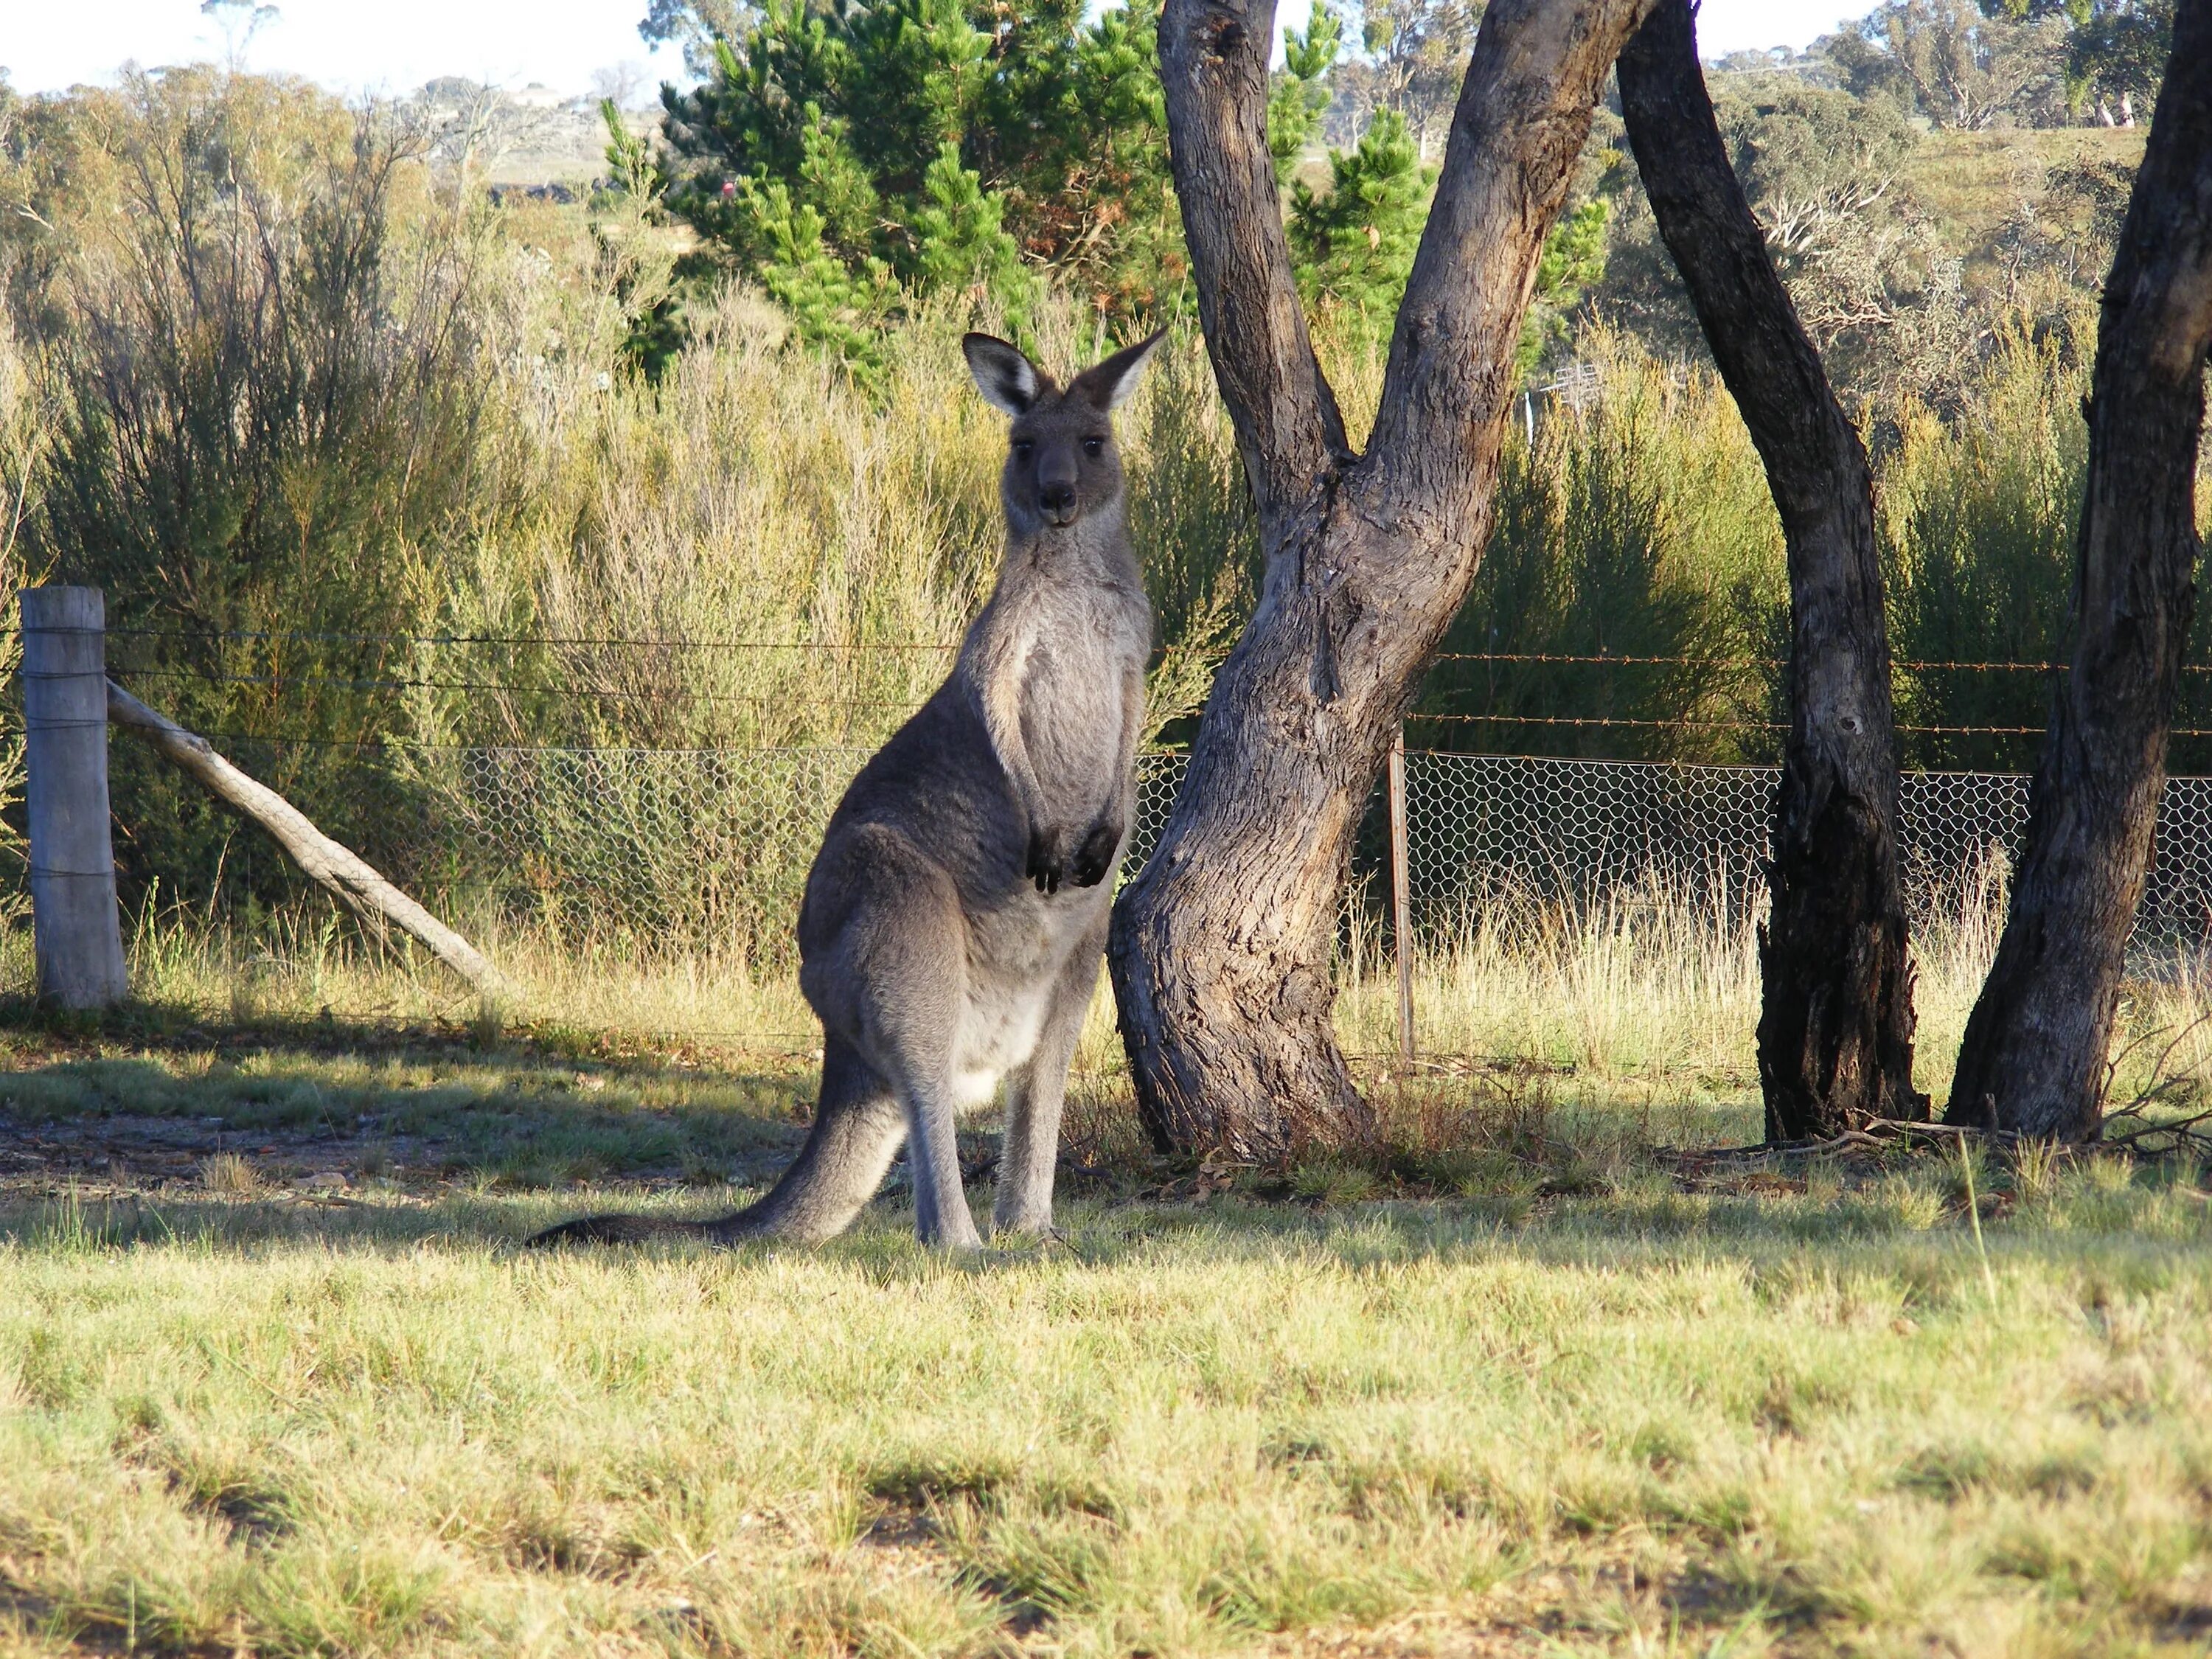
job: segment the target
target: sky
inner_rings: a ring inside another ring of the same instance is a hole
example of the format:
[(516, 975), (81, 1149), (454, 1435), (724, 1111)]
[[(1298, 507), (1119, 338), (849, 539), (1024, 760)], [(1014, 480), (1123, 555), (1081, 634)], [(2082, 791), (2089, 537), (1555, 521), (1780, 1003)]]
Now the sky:
[[(279, 0), (276, 16), (243, 43), (244, 61), (252, 70), (295, 73), (347, 93), (402, 93), (440, 75), (458, 75), (517, 89), (534, 82), (571, 94), (590, 91), (595, 71), (626, 65), (644, 87), (682, 71), (678, 55), (666, 47), (649, 56), (635, 27), (646, 0)], [(0, 62), (19, 91), (57, 90), (80, 82), (109, 83), (126, 60), (145, 67), (224, 58), (240, 45), (193, 0), (0, 0)], [(1748, 47), (1802, 46), (1872, 6), (1869, 0), (1705, 0), (1699, 27), (1701, 48), (1709, 57)], [(1301, 25), (1310, 0), (1280, 0), (1283, 23)]]

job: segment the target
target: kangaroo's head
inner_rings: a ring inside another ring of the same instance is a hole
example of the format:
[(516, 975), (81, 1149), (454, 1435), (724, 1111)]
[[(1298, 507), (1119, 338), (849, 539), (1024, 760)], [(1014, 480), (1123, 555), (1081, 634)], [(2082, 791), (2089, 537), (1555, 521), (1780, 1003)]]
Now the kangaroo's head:
[(1001, 477), (1001, 495), (1011, 532), (1020, 539), (1067, 527), (1093, 514), (1119, 508), (1124, 478), (1109, 415), (1133, 392), (1146, 362), (1164, 336), (1164, 330), (1077, 374), (1063, 392), (1015, 346), (992, 336), (969, 332), (962, 345), (977, 386), (987, 401), (1011, 416), (1008, 457)]

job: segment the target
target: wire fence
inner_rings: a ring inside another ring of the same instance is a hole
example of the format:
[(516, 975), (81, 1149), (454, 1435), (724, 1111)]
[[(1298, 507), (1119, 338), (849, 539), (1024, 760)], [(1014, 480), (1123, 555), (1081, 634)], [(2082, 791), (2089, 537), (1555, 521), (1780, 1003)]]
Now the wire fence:
[[(352, 797), (368, 813), (351, 830), (405, 883), (467, 915), (491, 906), (506, 923), (544, 926), (565, 939), (610, 936), (675, 949), (732, 946), (764, 959), (787, 949), (804, 878), (830, 812), (869, 750), (819, 747), (774, 750), (484, 747), (362, 751)], [(1406, 757), (1408, 882), (1415, 932), (1429, 941), (1449, 939), (1480, 921), (1487, 908), (1521, 899), (1581, 906), (1659, 886), (1747, 920), (1765, 903), (1763, 869), (1778, 770), (1770, 768), (1415, 751)], [(1989, 877), (1993, 858), (2016, 859), (2025, 827), (2029, 780), (2014, 773), (1915, 772), (1903, 776), (1899, 839), (1908, 902), (1917, 921), (1957, 910)], [(2212, 939), (2212, 777), (2169, 781), (2137, 940)], [(1183, 780), (1188, 757), (1163, 751), (1141, 757), (1129, 868), (1150, 855)], [(1380, 788), (1354, 854), (1354, 890), (1382, 894), (1388, 844)], [(281, 776), (289, 764), (282, 744), (249, 744), (233, 752), (250, 769)]]
[[(406, 885), (454, 911), (549, 928), (559, 937), (678, 949), (734, 947), (759, 960), (786, 953), (805, 876), (831, 810), (873, 745), (860, 741), (763, 746), (756, 740), (698, 746), (367, 744), (235, 736), (210, 729), (219, 745)], [(1761, 907), (1776, 768), (1699, 759), (1588, 758), (1464, 752), (1419, 749), (1407, 757), (1407, 873), (1414, 928), (1428, 939), (1449, 939), (1512, 899), (1583, 906), (1656, 884), (1747, 919)], [(246, 688), (264, 708), (285, 707), (284, 689), (504, 699), (514, 694), (586, 709), (625, 738), (648, 727), (628, 705), (789, 704), (782, 692), (729, 692), (643, 674), (641, 689), (523, 670), (532, 652), (602, 652), (629, 669), (732, 653), (917, 659), (933, 683), (953, 643), (529, 635), (190, 633), (125, 627), (109, 630), (120, 658), (171, 646), (307, 647), (306, 672), (263, 672), (234, 658), (222, 668), (168, 660), (118, 671), (127, 681)], [(2024, 773), (1990, 769), (1906, 772), (1899, 835), (1909, 903), (1919, 921), (1959, 908), (2021, 849), (2029, 788)], [(1660, 714), (1571, 712), (1574, 686), (1561, 683), (1565, 709), (1540, 700), (1503, 712), (1425, 706), (1413, 717), (1412, 736), (1480, 747), (1644, 744), (1651, 732), (1728, 738), (1722, 755), (1772, 754), (1778, 725), (1747, 710)], [(2212, 778), (2175, 777), (2166, 789), (2137, 939), (2212, 939)], [(225, 824), (147, 847), (143, 879), (178, 892), (212, 866), (214, 886), (266, 892), (267, 862)], [(1680, 667), (1786, 672), (1780, 661), (1501, 653), (1444, 654), (1439, 665), (1620, 670)], [(1150, 854), (1181, 785), (1186, 758), (1167, 750), (1143, 757), (1130, 867)], [(173, 822), (196, 811), (151, 767), (117, 801), (122, 823)], [(860, 740), (894, 724), (912, 702), (821, 696), (825, 681), (809, 685), (806, 706), (883, 715), (830, 725)], [(1353, 890), (1385, 892), (1389, 837), (1378, 799), (1354, 849)], [(1968, 673), (2005, 684), (2064, 672), (2051, 662), (1899, 662), (1900, 674)], [(2041, 728), (2026, 724), (1917, 724), (1900, 719), (1901, 737), (2036, 741)], [(510, 729), (549, 737), (560, 723), (525, 713)], [(2212, 727), (2177, 726), (2177, 738), (2212, 738)], [(1968, 751), (1976, 764), (2010, 751)]]

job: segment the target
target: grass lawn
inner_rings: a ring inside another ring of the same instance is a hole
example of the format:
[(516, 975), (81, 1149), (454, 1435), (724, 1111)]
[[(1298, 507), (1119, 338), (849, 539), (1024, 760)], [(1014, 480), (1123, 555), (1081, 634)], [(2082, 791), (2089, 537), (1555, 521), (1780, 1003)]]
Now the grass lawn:
[(1784, 1167), (1668, 1158), (1652, 1146), (1754, 1139), (1747, 1098), (1644, 1081), (1633, 1091), (1530, 1072), (1439, 1081), (1388, 1101), (1400, 1130), (1445, 1149), (1263, 1175), (1156, 1164), (1132, 1146), (1109, 1082), (1085, 1082), (1059, 1244), (955, 1262), (918, 1250), (896, 1190), (830, 1249), (530, 1254), (517, 1239), (554, 1217), (615, 1201), (713, 1210), (767, 1178), (796, 1144), (810, 1079), (700, 1050), (629, 1049), (525, 1031), (477, 1048), (463, 1035), (301, 1024), (210, 1030), (148, 1015), (108, 1030), (11, 1029), (0, 1057), (0, 1650), (20, 1653), (522, 1654), (2067, 1654), (2203, 1653), (2212, 1635), (2212, 1216), (2196, 1166), (2100, 1160), (1977, 1168), (1984, 1256), (1967, 1221), (1961, 1164), (1931, 1155)]

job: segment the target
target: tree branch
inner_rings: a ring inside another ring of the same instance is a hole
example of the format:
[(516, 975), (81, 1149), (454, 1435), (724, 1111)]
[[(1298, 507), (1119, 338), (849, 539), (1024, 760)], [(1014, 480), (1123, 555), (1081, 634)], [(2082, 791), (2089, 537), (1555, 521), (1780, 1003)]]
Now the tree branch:
[(1451, 540), (1480, 528), (1472, 517), (1487, 498), (1486, 451), (1494, 451), (1512, 386), (1518, 332), (1532, 294), (1545, 238), (1561, 209), (1607, 71), (1654, 0), (1493, 0), (1485, 12), (1455, 114), (1438, 188), (1396, 321), (1379, 413), (1365, 465), (1373, 483), (1362, 510), (1389, 522), (1412, 514)]
[(1274, 0), (1167, 0), (1158, 33), (1173, 173), (1194, 274), (1200, 318), (1220, 391), (1231, 415), (1260, 514), (1263, 546), (1275, 544), (1270, 531), (1306, 502), (1347, 447), (1335, 401), (1316, 360), (1291, 270), (1267, 128), (1267, 71), (1274, 22)]
[(1866, 457), (1772, 265), (1763, 233), (1730, 167), (1698, 62), (1691, 9), (1686, 0), (1662, 0), (1620, 58), (1621, 96), (1632, 145), (1663, 239), (1686, 283), (1711, 349), (1759, 450), (1791, 540), (1832, 512), (1840, 492), (1855, 501), (1871, 495)]

